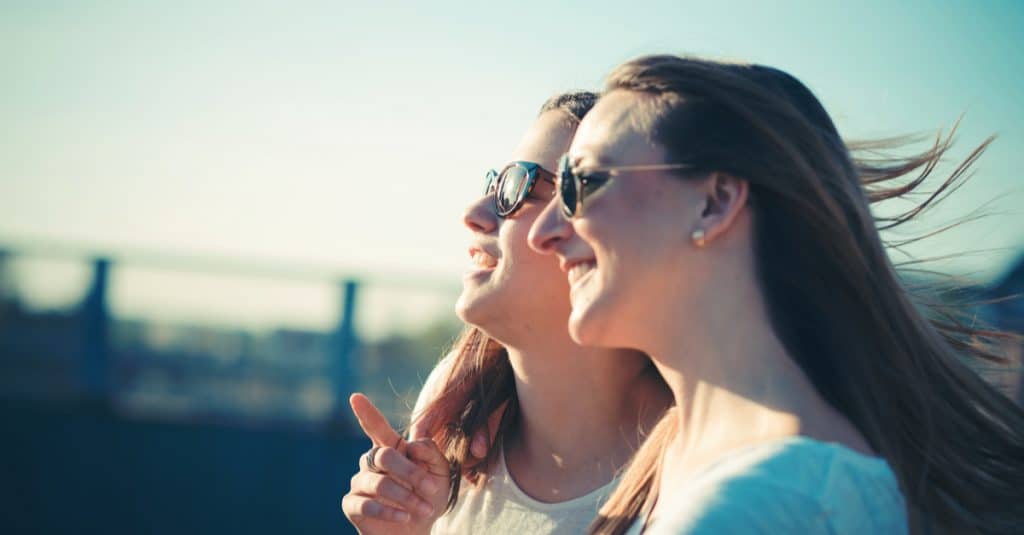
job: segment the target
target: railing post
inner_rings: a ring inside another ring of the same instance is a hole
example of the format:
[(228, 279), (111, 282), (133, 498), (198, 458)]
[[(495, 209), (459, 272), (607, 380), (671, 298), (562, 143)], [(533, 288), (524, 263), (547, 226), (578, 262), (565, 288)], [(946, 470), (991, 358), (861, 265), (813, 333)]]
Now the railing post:
[(109, 367), (109, 315), (106, 301), (110, 264), (108, 259), (98, 258), (93, 261), (94, 272), (90, 287), (81, 307), (83, 346), (81, 369), (81, 385), (84, 395), (92, 400), (103, 402), (108, 400), (110, 384)]
[(359, 285), (357, 281), (349, 279), (342, 282), (342, 309), (338, 325), (333, 336), (332, 345), (333, 376), (335, 393), (335, 405), (332, 418), (332, 425), (341, 426), (348, 430), (353, 429), (355, 423), (348, 405), (348, 396), (358, 387), (358, 380), (354, 372), (353, 360), (358, 341), (355, 331), (355, 321), (356, 299)]
[(8, 319), (6, 315), (13, 312), (17, 307), (17, 295), (9, 271), (10, 267), (9, 262), (14, 255), (8, 250), (0, 248), (0, 332), (6, 333), (10, 327), (7, 323)]
[(0, 247), (0, 300), (5, 299), (12, 298), (14, 294), (13, 285), (8, 274), (8, 262), (12, 256), (11, 252)]

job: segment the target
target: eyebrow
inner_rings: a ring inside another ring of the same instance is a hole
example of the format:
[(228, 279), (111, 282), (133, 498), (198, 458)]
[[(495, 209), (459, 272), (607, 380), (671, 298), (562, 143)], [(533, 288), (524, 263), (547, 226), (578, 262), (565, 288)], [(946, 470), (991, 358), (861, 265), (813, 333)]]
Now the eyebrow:
[[(574, 167), (593, 168), (615, 166), (614, 160), (611, 160), (604, 157), (596, 157), (593, 151), (585, 151), (582, 157), (572, 157), (570, 160)], [(579, 162), (588, 158), (595, 163), (585, 166), (581, 166)]]

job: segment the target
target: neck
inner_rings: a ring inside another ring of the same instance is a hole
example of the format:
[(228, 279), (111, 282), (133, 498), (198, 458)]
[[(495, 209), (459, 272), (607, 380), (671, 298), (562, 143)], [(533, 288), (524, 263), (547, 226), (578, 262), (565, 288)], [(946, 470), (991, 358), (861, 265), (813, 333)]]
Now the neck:
[(687, 337), (685, 346), (679, 340), (662, 350), (656, 357), (656, 365), (671, 390), (676, 404), (679, 434), (672, 449), (697, 460), (740, 446), (800, 434), (806, 417), (813, 411), (818, 398), (813, 387), (770, 332), (755, 332), (750, 329), (742, 330), (743, 336), (715, 336), (712, 326), (702, 326), (700, 335)]
[(505, 441), (507, 467), (524, 491), (544, 501), (559, 501), (584, 494), (610, 481), (618, 469), (626, 463), (640, 442), (640, 429), (651, 429), (670, 401), (670, 397), (646, 356), (635, 351), (586, 348), (576, 345), (566, 335), (561, 343), (548, 343), (543, 347), (518, 348), (507, 346), (510, 361), (514, 371), (520, 412), (520, 425)]
[[(657, 380), (646, 356), (632, 351), (585, 348), (570, 343), (560, 348), (551, 348), (543, 354), (520, 352), (510, 348), (509, 357), (514, 371), (522, 424), (515, 436), (522, 451), (539, 461), (546, 458), (570, 471), (576, 465), (597, 460), (616, 450), (635, 449), (638, 430), (645, 417), (663, 408), (658, 406)], [(668, 396), (661, 396), (663, 406)]]
[(755, 284), (751, 279), (745, 286), (740, 277), (725, 277), (729, 284), (694, 300), (678, 300), (678, 309), (659, 315), (670, 318), (689, 318), (686, 329), (657, 327), (650, 334), (651, 345), (647, 349), (673, 394), (679, 431), (668, 451), (666, 462), (678, 473), (698, 468), (732, 449), (796, 435), (806, 435), (820, 440), (839, 442), (859, 450), (869, 450), (851, 424), (824, 400), (775, 335)]

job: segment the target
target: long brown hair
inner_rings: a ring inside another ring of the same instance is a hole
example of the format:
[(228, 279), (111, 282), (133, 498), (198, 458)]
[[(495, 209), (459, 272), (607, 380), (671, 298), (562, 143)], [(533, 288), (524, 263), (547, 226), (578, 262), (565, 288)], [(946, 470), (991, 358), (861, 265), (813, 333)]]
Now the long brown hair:
[[(453, 508), (457, 500), (462, 476), (472, 482), (483, 482), (479, 475), (488, 473), (496, 458), (498, 449), (492, 445), (501, 444), (507, 430), (517, 425), (519, 409), (513, 371), (505, 348), (476, 327), (466, 326), (454, 343), (448, 355), (452, 362), (437, 395), (425, 405), (418, 417), (438, 423), (428, 432), (452, 464), (452, 484), (448, 507)], [(541, 106), (539, 115), (555, 110), (565, 113), (566, 119), (577, 124), (596, 102), (598, 94), (590, 92), (579, 91), (559, 94), (552, 97)], [(490, 419), (498, 410), (502, 411), (500, 424), (484, 459), (478, 461), (470, 453), (471, 439), (478, 431), (487, 430)]]
[[(999, 360), (984, 342), (1000, 335), (961, 322), (953, 310), (928, 303), (901, 283), (896, 266), (889, 259), (878, 229), (905, 223), (955, 189), (990, 140), (975, 149), (932, 195), (907, 212), (875, 220), (868, 203), (915, 192), (950, 146), (951, 137), (941, 139), (928, 151), (903, 159), (882, 158), (854, 160), (822, 105), (802, 83), (778, 69), (670, 56), (648, 56), (621, 65), (608, 76), (606, 91), (625, 90), (642, 96), (639, 111), (648, 113), (651, 140), (667, 149), (667, 161), (691, 163), (703, 175), (717, 170), (749, 181), (758, 282), (777, 336), (823, 398), (848, 418), (894, 470), (907, 501), (913, 530), (922, 532), (933, 528), (988, 533), (1018, 533), (1024, 524), (1024, 412), (963, 363), (968, 358)], [(591, 528), (595, 533), (621, 533), (655, 504), (662, 449), (678, 430), (671, 410), (648, 438)], [(891, 141), (860, 146), (864, 150), (900, 144)], [(898, 180), (913, 173), (919, 174), (907, 182)]]

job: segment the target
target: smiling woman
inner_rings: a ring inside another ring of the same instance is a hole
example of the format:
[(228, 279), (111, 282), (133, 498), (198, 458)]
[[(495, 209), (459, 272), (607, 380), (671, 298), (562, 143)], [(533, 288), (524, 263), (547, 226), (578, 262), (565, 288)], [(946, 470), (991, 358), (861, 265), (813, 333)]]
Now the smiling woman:
[[(924, 178), (949, 148), (947, 143), (884, 172), (856, 164), (821, 104), (801, 82), (776, 68), (655, 55), (628, 62), (609, 75), (606, 93), (580, 126), (559, 177), (562, 195), (537, 218), (529, 240), (536, 250), (557, 255), (569, 270), (572, 338), (585, 345), (634, 348), (648, 353), (674, 394), (676, 405), (650, 436), (592, 528), (599, 533), (905, 533), (908, 529), (1017, 534), (1024, 523), (1020, 506), (1024, 498), (1024, 412), (967, 368), (965, 358), (991, 356), (972, 344), (993, 334), (973, 327), (928, 320), (917, 307), (886, 254), (868, 204), (879, 196), (870, 183), (922, 169)], [(939, 189), (939, 194), (958, 178), (985, 147), (983, 143)]]
[[(409, 446), (385, 431), (368, 457), (375, 463), (364, 461), (344, 502), (345, 512), (363, 533), (539, 533), (579, 533), (584, 531), (613, 487), (615, 477), (639, 443), (638, 430), (648, 429), (664, 412), (670, 394), (645, 355), (631, 350), (580, 347), (571, 340), (564, 326), (569, 315), (567, 285), (556, 260), (533, 251), (526, 242), (531, 225), (555, 194), (552, 171), (567, 148), (580, 120), (597, 99), (592, 93), (572, 93), (551, 98), (512, 154), (511, 163), (487, 174), (484, 194), (466, 208), (462, 219), (470, 234), (471, 267), (463, 279), (463, 290), (455, 309), (468, 326), (448, 355), (428, 378), (416, 408)], [(403, 449), (410, 459), (423, 460), (413, 446), (421, 438), (432, 439), (451, 464), (453, 476), (450, 494), (432, 494), (421, 487), (439, 467), (428, 462), (429, 470), (416, 470), (394, 453)], [(359, 412), (372, 416), (361, 399), (353, 403)]]

